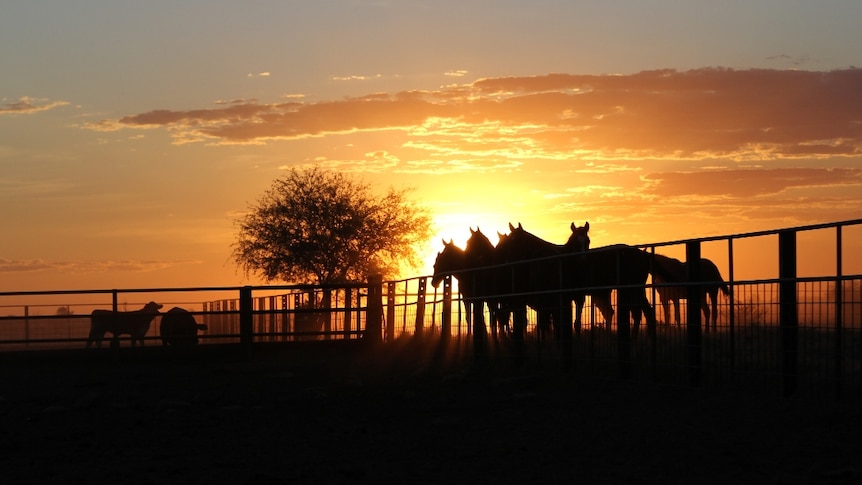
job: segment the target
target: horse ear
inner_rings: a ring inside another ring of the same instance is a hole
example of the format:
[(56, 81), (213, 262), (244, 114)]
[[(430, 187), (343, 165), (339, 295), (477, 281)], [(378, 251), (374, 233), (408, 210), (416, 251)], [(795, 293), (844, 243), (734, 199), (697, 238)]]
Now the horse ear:
[(519, 229), (523, 229), (522, 226), (522, 225), (519, 221), (518, 228)]
[(513, 231), (515, 229), (511, 222), (509, 222), (509, 227), (510, 231)]
[(589, 229), (589, 223), (590, 222), (586, 221), (584, 227), (588, 232)]
[(573, 233), (576, 229), (576, 227), (574, 222), (573, 221), (570, 225), (570, 229)]
[(476, 231), (473, 230), (472, 226), (469, 228), (472, 236), (473, 233), (474, 235)]

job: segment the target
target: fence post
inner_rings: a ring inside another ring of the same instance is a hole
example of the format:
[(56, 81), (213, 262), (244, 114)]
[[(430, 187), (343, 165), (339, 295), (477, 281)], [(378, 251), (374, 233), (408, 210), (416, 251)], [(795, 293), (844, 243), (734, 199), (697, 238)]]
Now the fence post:
[(452, 283), (451, 276), (447, 275), (443, 281), (443, 312), (441, 320), (441, 337), (443, 341), (447, 341), (451, 336), (451, 330), (452, 322), (451, 318), (452, 304)]
[(345, 296), (344, 297), (345, 302), (344, 307), (344, 316), (343, 335), (343, 339), (347, 340), (350, 339), (351, 330), (352, 324), (351, 320), (352, 316), (352, 300), (353, 296), (352, 289), (348, 287), (344, 289)]
[(323, 290), (322, 301), (322, 308), (326, 310), (323, 317), (324, 321), (324, 340), (330, 340), (332, 337), (332, 288), (326, 288)]
[(835, 352), (835, 364), (836, 398), (841, 399), (843, 392), (841, 378), (843, 371), (842, 363), (843, 359), (843, 290), (842, 226), (838, 225), (836, 229), (836, 268), (835, 291), (835, 342), (834, 346)]
[(240, 324), (240, 341), (241, 345), (246, 352), (250, 351), (253, 339), (253, 307), (252, 290), (251, 286), (245, 286), (240, 289), (239, 302)]
[(424, 328), (425, 308), (427, 288), (427, 277), (420, 277), (418, 280), (415, 323), (414, 332), (414, 337), (422, 337)]
[(688, 284), (686, 288), (687, 308), (686, 316), (687, 322), (687, 336), (689, 379), (691, 386), (696, 387), (701, 386), (702, 382), (702, 330), (701, 307), (703, 288), (700, 284), (701, 280), (700, 262), (701, 258), (701, 247), (699, 241), (686, 242), (686, 256), (687, 278)]
[(620, 289), (620, 280), (621, 264), (619, 252), (617, 252), (615, 266), (616, 275), (615, 279), (617, 288), (617, 310), (616, 314), (617, 320), (617, 342), (620, 379), (630, 379), (632, 375), (631, 336), (631, 316), (632, 307), (628, 295), (632, 294), (632, 289)]
[(373, 275), (368, 278), (368, 295), (366, 315), (366, 322), (364, 334), (364, 339), (373, 344), (380, 343), (382, 338), (382, 321), (383, 317), (382, 294), (382, 288), (383, 280), (382, 275)]
[(385, 332), (387, 342), (391, 342), (394, 340), (395, 330), (396, 284), (393, 280), (387, 283), (386, 327)]
[(796, 232), (792, 230), (779, 231), (779, 313), (781, 342), (783, 395), (788, 396), (792, 395), (797, 391), (798, 377), (798, 329), (796, 247)]
[(735, 337), (736, 313), (735, 297), (734, 296), (736, 288), (734, 284), (735, 279), (734, 266), (733, 237), (728, 239), (728, 260), (729, 264), (728, 273), (728, 313), (729, 339), (731, 376), (736, 377), (736, 341)]
[(568, 290), (564, 264), (569, 262), (561, 258), (557, 264), (558, 274), (558, 310), (555, 315), (555, 326), (558, 330), (558, 334), (562, 352), (562, 367), (564, 371), (570, 370), (573, 362), (573, 326), (574, 314), (572, 310), (572, 302), (571, 295)]
[(487, 353), (487, 331), (484, 316), (484, 309), (485, 305), (483, 300), (477, 299), (470, 300), (470, 307), (472, 311), (472, 335), (474, 351), (474, 357), (478, 359), (484, 358)]
[(29, 306), (24, 305), (24, 337), (27, 344), (25, 345), (29, 346), (30, 340), (30, 325), (29, 310)]

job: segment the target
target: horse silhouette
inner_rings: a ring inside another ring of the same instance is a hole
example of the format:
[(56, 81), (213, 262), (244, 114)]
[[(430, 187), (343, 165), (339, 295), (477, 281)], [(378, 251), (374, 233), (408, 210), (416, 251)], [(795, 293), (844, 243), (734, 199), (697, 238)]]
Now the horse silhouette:
[(481, 298), (488, 307), (491, 318), (491, 335), (496, 337), (498, 330), (506, 334), (509, 330), (509, 318), (507, 308), (507, 299), (501, 296), (499, 290), (499, 278), (502, 270), (498, 267), (491, 267), (497, 263), (496, 256), (496, 248), (490, 241), (486, 235), (485, 236), (478, 227), (475, 231), (470, 227), (471, 235), (465, 246), (465, 259), (472, 268), (479, 268), (473, 281), (476, 296)]
[[(501, 268), (497, 278), (500, 293), (507, 295), (508, 309), (513, 312), (523, 313), (528, 306), (537, 312), (537, 333), (540, 337), (549, 332), (553, 323), (562, 321), (560, 295), (553, 292), (559, 289), (558, 278), (549, 275), (553, 269), (543, 267), (549, 263), (543, 259), (539, 262), (534, 260), (561, 254), (562, 247), (542, 239), (523, 229), (520, 223), (517, 228), (509, 223), (510, 234), (498, 234), (500, 240), (496, 246), (495, 261)], [(513, 331), (524, 332), (526, 328), (519, 328), (519, 323)]]
[[(634, 324), (634, 330), (637, 331), (642, 315), (650, 326), (654, 326), (656, 322), (654, 309), (650, 304), (646, 296), (646, 282), (651, 271), (663, 271), (654, 265), (652, 255), (635, 247), (623, 244), (618, 244), (584, 250), (590, 239), (584, 236), (589, 229), (588, 223), (580, 230), (572, 223), (570, 227), (572, 233), (564, 246), (565, 252), (574, 256), (565, 260), (566, 268), (563, 273), (568, 279), (568, 285), (579, 290), (576, 294), (582, 303), (584, 292), (597, 292), (601, 299), (608, 298), (599, 290), (613, 288), (617, 290), (617, 299), (618, 311), (624, 311)], [(580, 328), (580, 309), (578, 309), (575, 322), (576, 330)]]
[(465, 249), (461, 249), (451, 241), (447, 242), (443, 240), (444, 250), (439, 252), (434, 264), (434, 272), (432, 278), (432, 286), (437, 287), (446, 275), (451, 275), (458, 280), (458, 287), (463, 299), (466, 311), (470, 313), (472, 305), (482, 305), (487, 304), (492, 317), (492, 325), (501, 316), (499, 299), (494, 297), (496, 288), (493, 268), (487, 268), (494, 263), (494, 247), (485, 235), (479, 229), (475, 231), (471, 228), (471, 237), (468, 241)]
[(138, 341), (142, 347), (144, 343), (144, 338), (150, 327), (151, 322), (160, 312), (163, 305), (151, 301), (139, 310), (125, 312), (96, 309), (91, 314), (91, 326), (86, 345), (88, 349), (94, 342), (99, 349), (106, 333), (112, 333), (111, 348), (119, 347), (119, 336), (125, 334), (131, 335), (131, 347), (135, 346)]
[[(611, 289), (594, 289), (587, 291), (579, 291), (575, 293), (576, 313), (575, 327), (580, 329), (582, 311), (585, 304), (585, 297), (588, 293), (592, 298), (593, 303), (598, 307), (606, 323), (611, 324), (614, 313), (614, 311), (611, 301)], [(564, 246), (567, 251), (571, 253), (581, 253), (589, 250), (590, 246), (589, 230), (590, 226), (588, 221), (581, 227), (577, 227), (573, 221), (570, 226), (572, 233)]]
[[(673, 302), (675, 323), (680, 325), (680, 299), (687, 299), (687, 287), (683, 285), (673, 285), (673, 283), (685, 283), (689, 282), (688, 273), (688, 264), (671, 257), (655, 254), (655, 264), (663, 270), (658, 274), (654, 274), (653, 278), (658, 296), (662, 304), (664, 312), (664, 322), (670, 323), (669, 311)], [(701, 309), (705, 320), (705, 325), (709, 326), (711, 320), (714, 328), (717, 322), (718, 306), (718, 295), (719, 291), (729, 296), (729, 287), (724, 282), (717, 266), (710, 259), (700, 258), (700, 279), (702, 291)]]

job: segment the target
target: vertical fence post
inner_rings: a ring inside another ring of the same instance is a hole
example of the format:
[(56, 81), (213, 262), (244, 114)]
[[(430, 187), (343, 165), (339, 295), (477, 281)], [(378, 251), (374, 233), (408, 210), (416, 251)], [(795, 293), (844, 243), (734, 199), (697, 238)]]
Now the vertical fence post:
[(729, 291), (728, 295), (728, 313), (729, 335), (729, 342), (730, 354), (729, 359), (731, 376), (735, 377), (736, 348), (735, 335), (736, 312), (735, 309), (735, 290), (734, 279), (735, 281), (734, 265), (733, 238), (729, 238), (728, 241), (728, 287)]
[(620, 283), (621, 264), (619, 252), (616, 252), (616, 262), (615, 266), (616, 276), (617, 310), (616, 314), (617, 318), (617, 343), (620, 378), (627, 379), (632, 377), (631, 334), (631, 312), (633, 308), (628, 295), (632, 294), (632, 290), (627, 288), (622, 290)]
[(280, 296), (281, 312), (281, 341), (288, 341), (289, 339), (288, 335), (287, 335), (290, 331), (289, 312), (288, 314), (289, 304), (288, 295), (285, 294)]
[(382, 321), (383, 317), (382, 294), (382, 288), (383, 280), (382, 275), (373, 275), (368, 278), (368, 292), (365, 329), (364, 334), (364, 339), (372, 344), (377, 344), (381, 342), (382, 336)]
[(115, 312), (119, 311), (118, 310), (118, 290), (114, 289), (112, 291), (112, 310)]
[(27, 343), (27, 346), (29, 346), (30, 336), (30, 325), (29, 310), (29, 306), (24, 306), (24, 338)]
[(484, 358), (487, 353), (487, 334), (484, 315), (484, 311), (485, 303), (480, 299), (474, 299), (470, 301), (470, 306), (472, 310), (472, 333), (474, 352), (475, 358)]
[(443, 281), (443, 296), (441, 326), (441, 339), (446, 342), (451, 337), (452, 331), (452, 281), (451, 276), (447, 275)]
[(689, 283), (686, 288), (687, 306), (686, 316), (687, 320), (687, 336), (689, 379), (691, 386), (697, 387), (702, 384), (702, 349), (701, 304), (703, 296), (703, 287), (699, 284), (701, 280), (700, 262), (701, 258), (701, 249), (699, 241), (686, 242), (687, 279)]
[(344, 308), (344, 312), (343, 339), (347, 340), (350, 339), (352, 323), (351, 321), (352, 315), (352, 299), (353, 297), (352, 288), (348, 287), (344, 289), (344, 299), (345, 303)]
[(240, 325), (240, 339), (241, 345), (246, 352), (250, 352), (253, 339), (253, 307), (252, 290), (251, 286), (245, 286), (240, 289), (239, 301)]
[(572, 300), (567, 283), (565, 269), (563, 265), (569, 263), (564, 255), (558, 262), (558, 310), (555, 316), (555, 325), (559, 330), (559, 337), (562, 353), (562, 367), (563, 371), (570, 371), (573, 361), (573, 325), (574, 315), (572, 309)]
[(325, 311), (323, 315), (324, 323), (324, 340), (330, 340), (332, 337), (332, 289), (330, 288), (323, 289), (322, 302), (322, 306)]
[(416, 307), (416, 314), (414, 328), (414, 337), (422, 337), (424, 328), (425, 310), (427, 287), (427, 277), (420, 277), (418, 280)]
[(265, 308), (265, 297), (258, 297), (256, 307), (258, 311), (257, 319), (257, 328), (259, 333), (264, 333), (264, 340), (271, 340), (270, 335), (265, 335), (269, 333), (265, 320), (266, 316), (264, 312)]
[(386, 327), (385, 332), (387, 342), (391, 342), (394, 340), (395, 330), (395, 321), (396, 313), (395, 309), (396, 305), (396, 284), (393, 280), (387, 283)]
[(779, 231), (779, 311), (781, 342), (783, 395), (790, 396), (796, 392), (798, 383), (798, 328), (796, 246), (796, 232), (792, 230)]
[(838, 225), (836, 228), (836, 268), (835, 291), (835, 342), (834, 344), (835, 354), (836, 399), (842, 398), (842, 381), (843, 351), (842, 353), (843, 343), (843, 289), (842, 226)]

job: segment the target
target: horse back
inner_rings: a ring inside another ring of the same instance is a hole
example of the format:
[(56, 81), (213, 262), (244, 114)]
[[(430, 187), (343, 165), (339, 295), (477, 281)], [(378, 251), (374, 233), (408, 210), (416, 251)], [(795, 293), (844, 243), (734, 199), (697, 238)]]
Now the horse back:
[(618, 284), (645, 284), (650, 271), (650, 254), (635, 247), (622, 244), (617, 244), (609, 246), (599, 247), (580, 253), (572, 258), (574, 266), (573, 274), (595, 286), (612, 286)]

